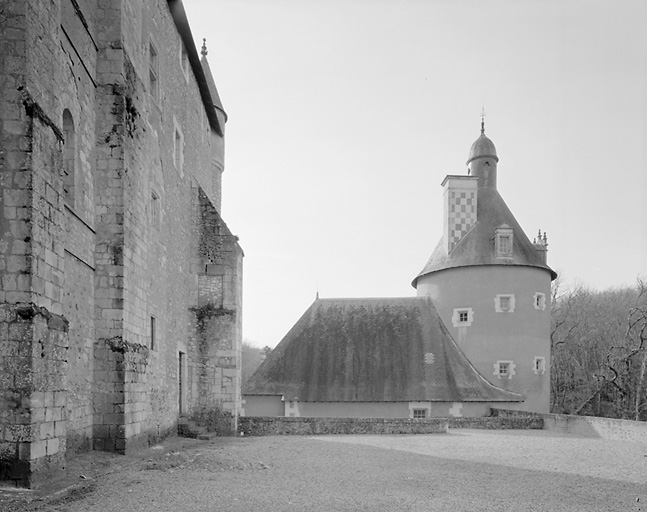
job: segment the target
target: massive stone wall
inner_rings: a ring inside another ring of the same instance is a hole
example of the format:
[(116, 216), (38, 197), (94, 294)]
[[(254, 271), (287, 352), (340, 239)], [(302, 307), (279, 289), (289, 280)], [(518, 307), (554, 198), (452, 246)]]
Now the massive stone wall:
[[(223, 408), (235, 416), (240, 406), (240, 374), (242, 251), (220, 215), (221, 181), (224, 158), (224, 114), (203, 101), (205, 82), (203, 72), (179, 0), (137, 0), (101, 2), (94, 0), (7, 0), (0, 15), (0, 76), (5, 90), (0, 102), (0, 273), (0, 478), (31, 487), (64, 471), (66, 455), (91, 448), (124, 452), (158, 440), (176, 429), (179, 415)], [(150, 74), (153, 54), (157, 73), (155, 87)], [(225, 314), (203, 314), (209, 307)], [(193, 51), (191, 65), (185, 59)]]

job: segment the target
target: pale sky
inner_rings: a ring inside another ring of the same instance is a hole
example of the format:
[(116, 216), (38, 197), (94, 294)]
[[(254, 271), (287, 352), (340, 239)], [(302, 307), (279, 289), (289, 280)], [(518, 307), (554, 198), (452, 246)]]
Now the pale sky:
[(416, 296), (410, 283), (424, 265), (442, 234), (442, 181), (446, 174), (466, 174), (467, 151), (479, 135), (481, 107), (486, 111), (486, 133), (498, 148), (498, 189), (531, 240), (539, 228), (548, 233), (548, 263), (569, 282), (580, 281), (596, 289), (633, 284), (638, 274), (647, 275), (647, 0), (183, 0), (198, 49), (207, 37), (208, 57), (229, 120), (226, 127), (226, 165), (223, 180), (223, 217), (244, 248), (243, 337), (258, 346), (275, 346), (320, 293), (321, 298)]

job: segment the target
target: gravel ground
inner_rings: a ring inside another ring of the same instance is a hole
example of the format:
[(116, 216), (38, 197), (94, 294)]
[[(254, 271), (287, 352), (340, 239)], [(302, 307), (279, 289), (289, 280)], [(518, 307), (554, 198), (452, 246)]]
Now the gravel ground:
[(164, 445), (127, 457), (97, 452), (86, 454), (70, 462), (68, 474), (78, 483), (66, 493), (52, 494), (53, 488), (36, 493), (0, 490), (0, 511), (112, 512), (149, 511), (392, 511), (647, 511), (647, 444), (643, 444), (559, 435), (544, 431), (500, 431), (452, 430), (446, 435), (274, 437), (254, 438), (218, 438), (208, 442), (183, 439), (170, 439)]

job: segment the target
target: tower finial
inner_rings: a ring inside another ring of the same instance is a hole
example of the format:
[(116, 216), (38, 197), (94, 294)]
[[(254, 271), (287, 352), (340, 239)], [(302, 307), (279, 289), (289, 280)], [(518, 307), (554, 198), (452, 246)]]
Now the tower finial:
[(208, 53), (206, 45), (206, 38), (203, 38), (203, 44), (201, 49), (201, 53), (202, 57), (206, 57)]
[(484, 132), (484, 121), (486, 113), (485, 114), (484, 106), (482, 106), (481, 117), (481, 133), (483, 136)]

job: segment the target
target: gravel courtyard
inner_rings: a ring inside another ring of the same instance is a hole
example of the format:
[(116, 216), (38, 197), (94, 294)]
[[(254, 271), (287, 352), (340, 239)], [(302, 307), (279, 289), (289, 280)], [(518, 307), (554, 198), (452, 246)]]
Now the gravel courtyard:
[(274, 437), (252, 438), (216, 438), (212, 442), (170, 438), (164, 445), (127, 457), (97, 452), (80, 456), (69, 464), (69, 483), (76, 483), (71, 491), (56, 495), (46, 492), (0, 490), (0, 511), (120, 512), (141, 511), (392, 511), (647, 511), (647, 444), (558, 435), (545, 431), (507, 431), (452, 430), (445, 435)]

